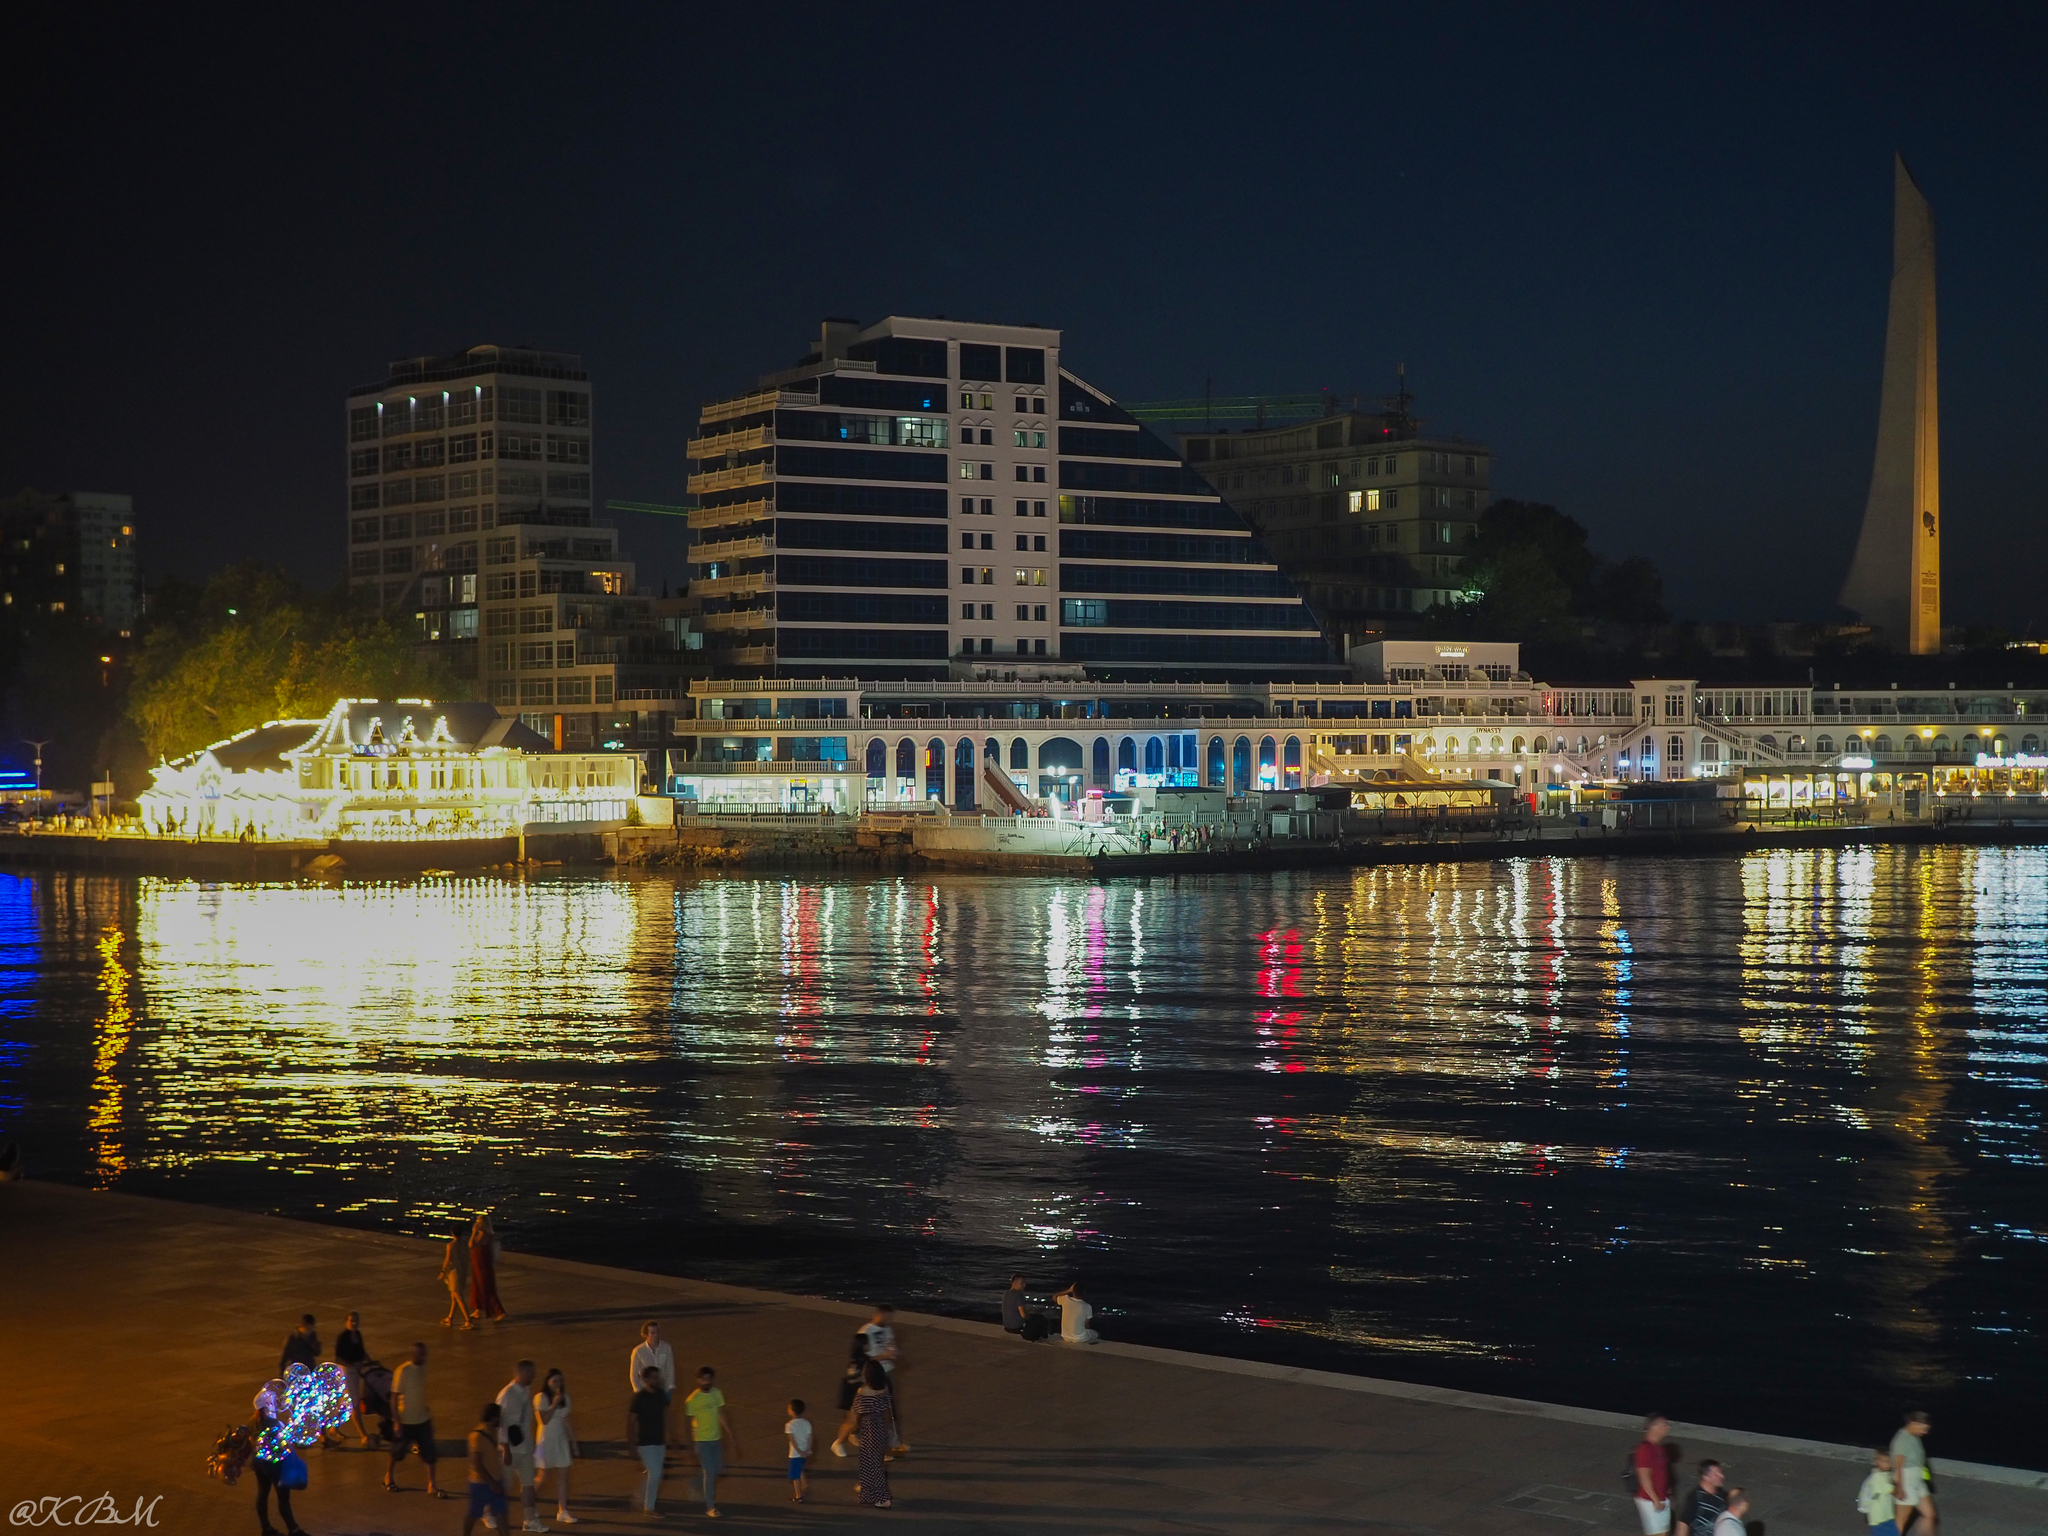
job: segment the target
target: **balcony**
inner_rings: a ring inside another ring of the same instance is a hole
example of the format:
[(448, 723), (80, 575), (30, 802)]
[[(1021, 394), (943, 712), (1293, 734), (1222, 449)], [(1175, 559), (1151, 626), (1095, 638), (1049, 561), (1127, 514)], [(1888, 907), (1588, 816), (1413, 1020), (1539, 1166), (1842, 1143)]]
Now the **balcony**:
[(695, 507), (688, 512), (689, 527), (695, 532), (747, 522), (771, 519), (775, 516), (775, 508), (772, 500), (765, 498), (710, 507)]
[(773, 484), (776, 472), (771, 462), (691, 474), (688, 478), (687, 490), (690, 495), (697, 496), (755, 485)]
[(732, 452), (740, 452), (773, 446), (776, 441), (773, 426), (758, 426), (745, 430), (689, 439), (686, 445), (686, 456), (693, 460), (719, 457)]
[(696, 578), (690, 583), (689, 595), (696, 598), (755, 595), (773, 591), (775, 587), (775, 572), (763, 570), (715, 578)]
[(700, 538), (691, 550), (692, 558), (699, 564), (715, 561), (736, 561), (773, 555), (775, 551), (775, 539), (771, 536), (750, 537), (716, 541), (709, 538)]
[[(700, 411), (700, 424), (706, 426), (721, 421), (757, 414), (775, 409), (780, 402), (781, 394), (780, 390), (767, 390), (708, 404)], [(806, 398), (805, 404), (815, 403), (814, 398)]]

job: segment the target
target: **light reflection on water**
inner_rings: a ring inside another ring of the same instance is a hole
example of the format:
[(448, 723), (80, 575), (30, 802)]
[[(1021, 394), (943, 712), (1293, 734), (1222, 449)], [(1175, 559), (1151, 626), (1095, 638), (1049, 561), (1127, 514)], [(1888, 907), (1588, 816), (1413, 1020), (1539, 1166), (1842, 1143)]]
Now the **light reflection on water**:
[(1081, 1270), (1118, 1335), (1619, 1408), (1655, 1401), (1681, 1414), (1834, 1439), (1871, 1440), (1908, 1396), (1936, 1406), (1947, 1454), (2038, 1463), (2015, 1411), (2041, 1373), (2048, 1230), (2040, 1119), (2048, 1020), (2048, 852), (1856, 850), (1670, 862), (1561, 860), (1101, 885), (982, 878), (442, 879), (367, 887), (220, 887), (88, 877), (0, 878), (0, 1124), (44, 1175), (433, 1234), (488, 1204), (513, 1245), (779, 1287), (986, 1313), (1013, 1265), (1048, 1289)]

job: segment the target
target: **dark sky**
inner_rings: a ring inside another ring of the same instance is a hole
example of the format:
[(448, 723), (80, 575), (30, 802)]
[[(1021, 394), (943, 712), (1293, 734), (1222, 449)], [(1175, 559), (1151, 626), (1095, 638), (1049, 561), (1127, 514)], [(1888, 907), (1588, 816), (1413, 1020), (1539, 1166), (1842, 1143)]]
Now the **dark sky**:
[[(253, 555), (327, 582), (341, 571), (344, 394), (401, 356), (492, 341), (581, 351), (594, 374), (600, 496), (677, 502), (697, 402), (794, 360), (824, 315), (935, 314), (1062, 326), (1069, 367), (1124, 399), (1335, 388), (1381, 393), (1404, 360), (1430, 425), (1492, 444), (1498, 494), (1553, 501), (1586, 522), (1603, 552), (1653, 556), (1679, 613), (1700, 618), (1826, 617), (1860, 517), (1873, 441), (1889, 258), (1891, 152), (1905, 150), (1939, 227), (1947, 620), (2048, 630), (2048, 365), (2048, 7), (1054, 7), (347, 7), (306, 13), (76, 8), (11, 39), (5, 484), (134, 492), (150, 570), (188, 574)], [(627, 525), (654, 578), (674, 571), (674, 530), (644, 518)]]

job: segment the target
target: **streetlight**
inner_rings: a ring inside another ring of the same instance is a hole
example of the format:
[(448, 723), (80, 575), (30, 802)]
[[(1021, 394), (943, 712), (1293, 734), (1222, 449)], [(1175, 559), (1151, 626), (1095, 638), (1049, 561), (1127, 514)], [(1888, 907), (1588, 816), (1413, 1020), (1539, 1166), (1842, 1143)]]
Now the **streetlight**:
[(34, 766), (35, 772), (35, 792), (39, 800), (42, 792), (41, 777), (43, 764), (42, 749), (54, 739), (35, 740), (23, 739), (24, 744), (31, 745), (35, 750)]

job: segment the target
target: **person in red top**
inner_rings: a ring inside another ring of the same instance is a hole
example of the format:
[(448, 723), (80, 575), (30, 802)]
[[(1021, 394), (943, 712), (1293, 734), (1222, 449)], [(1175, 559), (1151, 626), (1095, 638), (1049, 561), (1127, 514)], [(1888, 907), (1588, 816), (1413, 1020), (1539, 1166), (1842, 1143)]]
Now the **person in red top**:
[(1643, 1438), (1631, 1455), (1631, 1467), (1635, 1481), (1634, 1500), (1644, 1536), (1665, 1536), (1671, 1529), (1670, 1480), (1670, 1458), (1663, 1443), (1669, 1432), (1669, 1422), (1661, 1413), (1646, 1417)]

